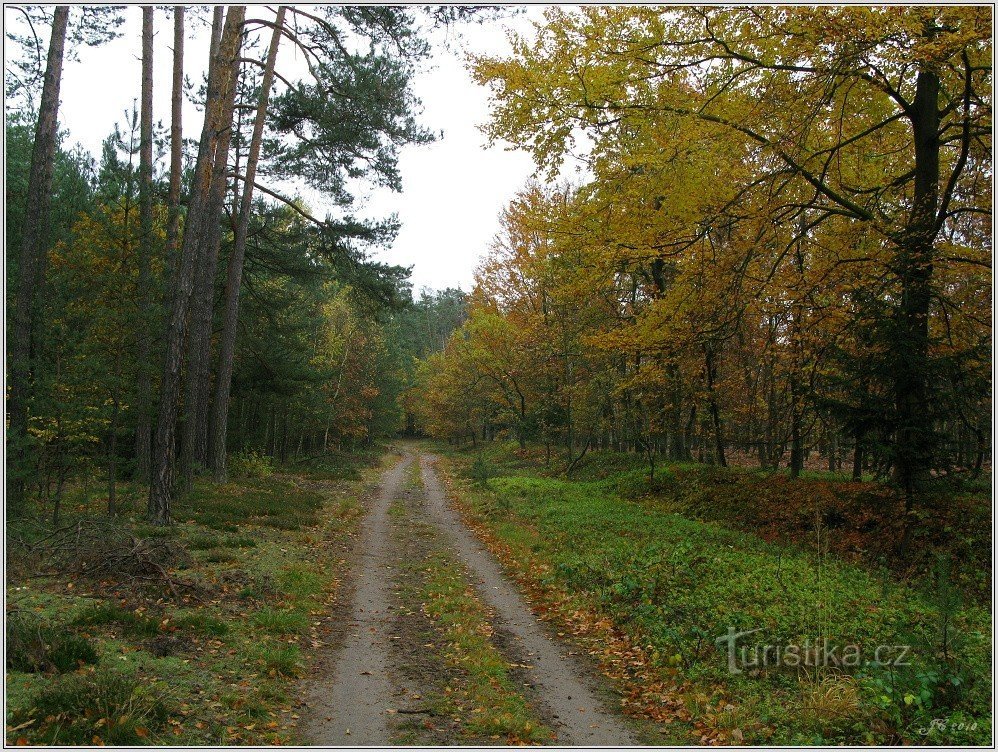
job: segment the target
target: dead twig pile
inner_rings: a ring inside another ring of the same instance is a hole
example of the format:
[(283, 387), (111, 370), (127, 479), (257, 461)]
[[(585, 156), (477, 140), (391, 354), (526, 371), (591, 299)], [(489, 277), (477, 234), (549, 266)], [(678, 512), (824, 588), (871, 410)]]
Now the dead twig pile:
[(171, 569), (189, 566), (193, 559), (184, 546), (167, 538), (138, 538), (117, 520), (106, 518), (83, 518), (70, 525), (66, 525), (29, 540), (12, 536), (11, 547), (17, 549), (21, 560), (30, 563), (32, 577), (73, 576), (106, 580), (129, 581), (143, 581), (167, 586), (176, 600), (181, 601), (179, 589), (191, 591), (197, 587), (172, 576)]

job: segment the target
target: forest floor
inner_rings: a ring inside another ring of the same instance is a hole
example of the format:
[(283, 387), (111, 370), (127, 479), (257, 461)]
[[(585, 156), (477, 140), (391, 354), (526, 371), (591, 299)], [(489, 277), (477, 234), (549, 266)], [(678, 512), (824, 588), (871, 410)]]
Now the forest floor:
[(173, 525), (159, 529), (142, 523), (140, 490), (124, 487), (118, 516), (103, 515), (104, 499), (75, 491), (67, 495), (59, 528), (23, 519), (8, 526), (7, 737), (8, 744), (225, 745), (549, 744), (606, 745), (662, 741), (649, 724), (624, 718), (620, 702), (583, 648), (539, 622), (532, 608), (451, 506), (435, 468), (435, 458), (406, 445), (381, 456), (340, 457), (258, 478), (241, 478), (221, 486), (202, 483), (176, 505)]
[[(782, 475), (688, 464), (661, 464), (652, 482), (640, 457), (601, 452), (586, 458), (568, 479), (555, 457), (546, 465), (544, 449), (496, 443), (476, 448), (439, 447), (440, 466), (460, 513), (532, 599), (535, 611), (557, 631), (571, 635), (595, 660), (621, 696), (628, 716), (655, 721), (665, 743), (719, 744), (989, 744), (992, 736), (990, 506), (986, 480), (977, 487), (938, 492), (918, 510), (907, 555), (897, 556), (896, 499), (882, 483), (856, 483), (818, 473), (793, 481)], [(741, 638), (732, 654), (724, 640), (729, 631), (754, 632)]]
[[(633, 457), (594, 455), (569, 480), (537, 451), (495, 444), (484, 451), (459, 451), (412, 441), (382, 454), (330, 456), (265, 477), (239, 479), (221, 486), (200, 483), (175, 509), (176, 524), (161, 529), (142, 524), (137, 490), (113, 519), (101, 513), (102, 499), (76, 490), (67, 496), (59, 528), (22, 519), (7, 524), (7, 742), (11, 744), (294, 744), (348, 745), (917, 743), (980, 744), (990, 739), (990, 568), (979, 550), (989, 550), (986, 496), (971, 491), (948, 499), (960, 515), (944, 510), (914, 532), (915, 550), (905, 562), (870, 553), (889, 530), (890, 497), (879, 486), (823, 478), (787, 479), (694, 466), (663, 466), (652, 483)], [(745, 664), (732, 675), (715, 640), (730, 627), (764, 630), (765, 644), (782, 645), (821, 635), (840, 645), (907, 645), (913, 659), (906, 665), (850, 668)]]
[(366, 499), (378, 485), (379, 453), (327, 456), (265, 477), (237, 478), (224, 485), (202, 483), (175, 504), (173, 525), (158, 528), (143, 523), (141, 488), (121, 487), (118, 514), (108, 518), (100, 492), (79, 488), (68, 489), (58, 529), (40, 517), (7, 521), (6, 741), (10, 744), (167, 744), (171, 745), (284, 744), (298, 740), (298, 684), (323, 645), (322, 621), (332, 608)]

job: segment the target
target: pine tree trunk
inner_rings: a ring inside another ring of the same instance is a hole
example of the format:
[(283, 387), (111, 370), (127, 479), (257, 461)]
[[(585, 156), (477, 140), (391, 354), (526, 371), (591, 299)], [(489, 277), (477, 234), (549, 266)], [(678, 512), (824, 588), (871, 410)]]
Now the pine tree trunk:
[(182, 119), (183, 89), (184, 23), (185, 6), (174, 6), (173, 67), (171, 105), (171, 158), (165, 257), (166, 269), (167, 290), (171, 288), (173, 274), (177, 262), (176, 258), (179, 238), (180, 204), (182, 184), (183, 154)]
[(8, 510), (17, 510), (23, 505), (28, 412), (31, 366), (31, 340), (35, 317), (35, 294), (44, 283), (54, 162), (58, 137), (57, 122), (62, 69), (69, 11), (69, 6), (62, 5), (55, 8), (42, 92), (30, 166), (19, 270), (19, 282), (14, 304), (8, 349), (8, 433), (7, 500)]
[(215, 282), (221, 238), (221, 220), (226, 193), (229, 151), (232, 137), (239, 64), (234, 61), (223, 83), (222, 122), (227, 124), (217, 142), (209, 196), (207, 215), (213, 219), (205, 234), (199, 252), (199, 263), (192, 300), (189, 325), (188, 360), (185, 378), (184, 420), (181, 447), (181, 469), (182, 489), (190, 488), (196, 472), (207, 464), (209, 399), (211, 383), (210, 363), (213, 322)]
[(206, 216), (216, 147), (221, 132), (232, 124), (222, 122), (222, 80), (228, 76), (232, 66), (236, 66), (245, 6), (232, 6), (227, 13), (218, 51), (209, 68), (205, 116), (192, 188), (184, 237), (175, 277), (170, 320), (167, 336), (158, 415), (154, 440), (152, 481), (150, 489), (148, 514), (151, 521), (160, 524), (169, 524), (173, 465), (172, 451), (178, 414), (177, 400), (180, 394), (180, 376), (186, 331), (186, 321), (195, 278), (198, 249), (211, 224), (218, 222), (218, 217)]
[(115, 400), (109, 428), (108, 469), (108, 515), (113, 516), (117, 513), (116, 502), (117, 460), (117, 442), (118, 420), (120, 409), (119, 401)]
[(153, 149), (152, 119), (153, 96), (153, 6), (143, 6), (142, 11), (142, 43), (140, 129), (139, 202), (141, 240), (138, 258), (138, 286), (137, 367), (136, 402), (137, 423), (135, 437), (136, 473), (139, 483), (149, 483), (151, 456), (151, 375), (150, 371), (151, 349), (151, 260), (153, 253), (153, 217), (152, 155)]
[(277, 52), (285, 17), (286, 6), (279, 6), (263, 77), (243, 184), (243, 189), (232, 251), (228, 262), (222, 333), (220, 338), (212, 414), (211, 464), (215, 480), (222, 483), (226, 480), (226, 457), (227, 429), (240, 291), (255, 178), (259, 158), (270, 91), (273, 83)]

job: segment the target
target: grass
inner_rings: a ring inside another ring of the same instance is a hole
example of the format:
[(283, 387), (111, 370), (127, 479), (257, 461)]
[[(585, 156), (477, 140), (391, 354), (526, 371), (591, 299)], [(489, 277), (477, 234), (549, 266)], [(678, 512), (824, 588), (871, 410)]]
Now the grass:
[[(178, 504), (175, 513), (176, 518), (220, 531), (235, 533), (245, 526), (270, 527), (285, 530), (297, 530), (317, 525), (324, 500), (322, 494), (296, 487), (283, 477), (251, 478), (218, 485), (200, 484), (183, 504)], [(289, 495), (294, 497), (294, 503), (287, 503)], [(202, 538), (199, 543), (207, 542)]]
[(464, 677), (460, 685), (446, 697), (445, 711), (448, 716), (461, 717), (464, 731), (468, 736), (501, 739), (506, 744), (540, 744), (553, 740), (553, 732), (537, 720), (511, 675), (509, 663), (493, 643), (489, 617), (485, 608), (473, 591), (463, 571), (441, 553), (434, 553), (425, 562), (427, 577), (422, 595), (426, 611), (442, 631), (446, 658)]
[(159, 692), (146, 689), (134, 674), (116, 671), (101, 671), (93, 673), (74, 674), (59, 678), (47, 684), (34, 695), (30, 713), (45, 719), (41, 727), (24, 717), (29, 714), (22, 709), (14, 709), (9, 722), (12, 727), (24, 726), (22, 739), (36, 744), (63, 745), (133, 745), (146, 743), (152, 734), (165, 732), (171, 711), (168, 699)]
[[(864, 743), (987, 743), (991, 734), (988, 604), (939, 599), (940, 582), (912, 586), (828, 552), (833, 530), (817, 528), (795, 542), (768, 541), (749, 531), (725, 524), (720, 511), (705, 519), (677, 511), (676, 499), (700, 499), (722, 510), (758, 489), (748, 472), (723, 473), (680, 466), (664, 468), (659, 490), (639, 486), (633, 466), (592, 463), (573, 480), (538, 476), (536, 463), (497, 449), (488, 458), (493, 467), (486, 491), (470, 482), (472, 457), (452, 457), (451, 472), (469, 478), (457, 484), (472, 516), (495, 541), (507, 564), (544, 597), (559, 619), (570, 621), (588, 612), (591, 624), (607, 618), (626, 638), (651, 670), (621, 681), (674, 686), (683, 706), (676, 712), (694, 723), (693, 744), (710, 740), (763, 744)], [(910, 645), (911, 665), (901, 667), (867, 666), (811, 671), (799, 666), (745, 668), (742, 674), (729, 674), (726, 654), (714, 641), (729, 630), (763, 629), (745, 644), (795, 645), (827, 637), (832, 645), (856, 645), (868, 652), (880, 645)], [(974, 731), (961, 731), (952, 723), (947, 730), (921, 735), (937, 717), (974, 719)], [(941, 637), (943, 626), (960, 637), (946, 646)]]
[(126, 609), (116, 603), (106, 602), (96, 602), (76, 615), (70, 623), (75, 626), (89, 626), (120, 625), (125, 634), (132, 637), (149, 637), (157, 635), (160, 630), (160, 623), (158, 619), (145, 615), (141, 612)]
[[(21, 632), (8, 630), (7, 704), (8, 743), (49, 744), (268, 745), (298, 742), (294, 716), (295, 685), (316, 649), (315, 615), (327, 610), (340, 565), (332, 544), (354, 531), (361, 511), (359, 482), (329, 480), (337, 463), (333, 459), (319, 479), (303, 471), (288, 476), (279, 468), (269, 477), (239, 479), (221, 486), (199, 482), (191, 494), (175, 503), (175, 525), (161, 529), (124, 516), (118, 520), (135, 538), (165, 538), (196, 555), (169, 573), (180, 586), (176, 594), (160, 582), (107, 575), (98, 581), (66, 575), (9, 581), (7, 608), (27, 625)], [(364, 480), (375, 471), (371, 455), (346, 464), (341, 476)], [(102, 514), (103, 500), (92, 498), (90, 506), (76, 500), (66, 505), (68, 519)], [(12, 636), (25, 644), (11, 652)], [(45, 533), (30, 529), (34, 541)]]
[(74, 670), (88, 664), (97, 664), (99, 656), (92, 642), (83, 636), (54, 629), (50, 624), (32, 614), (15, 613), (10, 615), (7, 622), (6, 641), (6, 664), (8, 668), (21, 672), (34, 673), (52, 670), (62, 673)]
[(279, 610), (266, 607), (256, 612), (252, 617), (252, 623), (268, 632), (279, 635), (302, 634), (306, 632), (309, 625), (308, 615), (298, 610)]

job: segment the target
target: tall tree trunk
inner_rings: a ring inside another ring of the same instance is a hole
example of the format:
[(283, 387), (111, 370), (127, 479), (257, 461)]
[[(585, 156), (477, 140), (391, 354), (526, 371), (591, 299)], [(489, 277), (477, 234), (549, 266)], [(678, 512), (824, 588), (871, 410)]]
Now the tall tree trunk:
[(240, 291), (255, 177), (259, 158), (270, 91), (273, 83), (276, 58), (286, 11), (285, 5), (278, 9), (262, 82), (243, 184), (243, 189), (233, 245), (228, 264), (222, 330), (219, 347), (212, 415), (211, 464), (216, 482), (224, 482), (226, 478), (226, 451), (228, 416)]
[(668, 366), (668, 372), (673, 384), (671, 425), (673, 434), (673, 440), (671, 444), (670, 459), (677, 461), (683, 461), (688, 459), (688, 454), (683, 427), (683, 403), (682, 384), (679, 367), (673, 363)]
[(171, 158), (165, 257), (167, 290), (170, 290), (174, 271), (177, 261), (176, 257), (179, 239), (180, 205), (182, 182), (183, 157), (182, 116), (183, 92), (184, 20), (185, 6), (174, 6), (173, 15), (174, 24), (173, 47), (173, 66), (171, 104)]
[(143, 6), (142, 11), (142, 42), (139, 175), (139, 204), (141, 241), (138, 259), (138, 301), (136, 411), (137, 423), (135, 435), (136, 472), (139, 483), (148, 483), (150, 478), (151, 448), (151, 375), (150, 371), (151, 349), (151, 258), (153, 254), (153, 196), (152, 173), (153, 136), (152, 132), (153, 84), (153, 6)]
[(720, 466), (727, 467), (724, 445), (723, 426), (721, 421), (714, 387), (716, 375), (716, 354), (709, 345), (706, 349), (705, 366), (707, 383), (708, 403), (713, 429), (715, 444), (715, 454), (716, 460)]
[(190, 488), (195, 472), (207, 464), (208, 454), (208, 431), (209, 397), (211, 390), (211, 339), (213, 324), (215, 282), (221, 238), (221, 220), (226, 194), (229, 150), (232, 138), (239, 65), (237, 61), (232, 67), (223, 83), (222, 122), (229, 125), (221, 133), (217, 143), (209, 195), (208, 216), (215, 219), (208, 228), (199, 251), (199, 263), (192, 300), (189, 325), (188, 356), (185, 387), (184, 418), (181, 446), (181, 466), (182, 488)]
[(7, 510), (17, 510), (23, 505), (28, 412), (27, 405), (30, 389), (31, 361), (31, 341), (35, 318), (35, 293), (44, 283), (54, 162), (58, 137), (57, 126), (60, 87), (69, 10), (69, 6), (62, 5), (55, 8), (42, 92), (30, 166), (19, 269), (19, 282), (14, 304), (8, 352), (9, 383), (7, 444), (9, 461), (7, 468)]
[(120, 405), (118, 399), (113, 399), (113, 409), (109, 429), (108, 468), (108, 504), (107, 508), (109, 517), (115, 515), (117, 511), (116, 506), (117, 455), (117, 440), (118, 420), (120, 409)]
[(789, 377), (790, 381), (791, 443), (790, 462), (789, 469), (791, 478), (798, 478), (803, 470), (804, 459), (803, 428), (803, 415), (798, 374), (795, 368)]
[(150, 520), (158, 524), (168, 524), (170, 520), (171, 487), (173, 466), (172, 453), (178, 410), (177, 402), (180, 391), (180, 375), (186, 331), (186, 323), (195, 276), (198, 250), (204, 235), (219, 218), (206, 216), (214, 163), (215, 148), (222, 131), (232, 125), (221, 122), (223, 79), (227, 78), (233, 66), (238, 66), (237, 59), (245, 6), (234, 6), (229, 9), (218, 50), (209, 69), (204, 125), (201, 137), (182, 248), (175, 276), (173, 301), (167, 337), (157, 424), (154, 438), (153, 469), (148, 511)]
[(854, 436), (854, 447), (853, 456), (852, 481), (858, 481), (862, 480), (862, 475), (864, 460), (864, 432), (860, 429), (856, 429)]
[(936, 73), (924, 68), (918, 74), (911, 118), (914, 133), (915, 161), (913, 200), (906, 231), (900, 240), (896, 272), (901, 284), (901, 300), (897, 315), (897, 333), (894, 344), (898, 358), (894, 386), (897, 423), (895, 461), (895, 478), (904, 493), (906, 517), (900, 546), (902, 553), (908, 542), (909, 522), (919, 481), (928, 473), (932, 451), (932, 424), (929, 400), (929, 345), (928, 326), (939, 192), (939, 80)]

